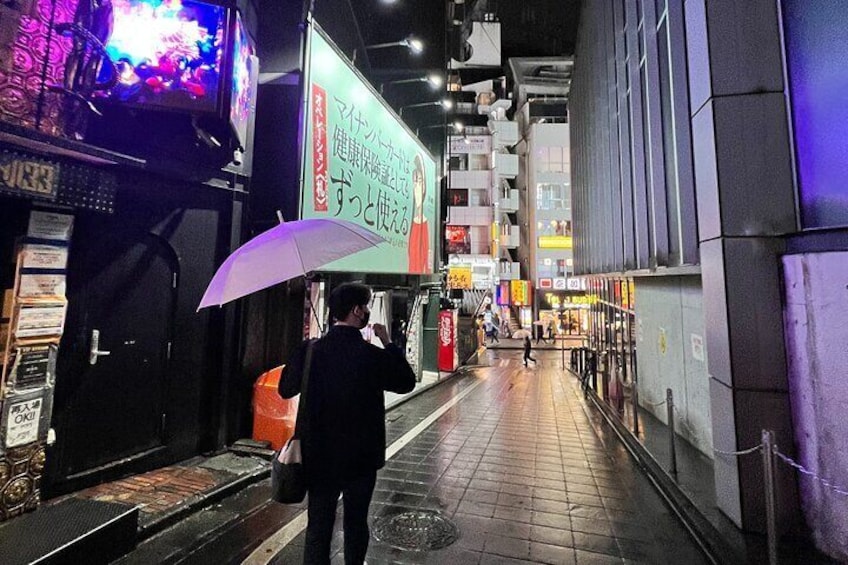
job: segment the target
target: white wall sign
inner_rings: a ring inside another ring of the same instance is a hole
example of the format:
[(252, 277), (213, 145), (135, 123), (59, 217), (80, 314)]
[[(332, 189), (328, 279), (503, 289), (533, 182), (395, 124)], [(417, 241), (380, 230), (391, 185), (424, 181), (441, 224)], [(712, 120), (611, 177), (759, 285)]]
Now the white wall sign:
[(25, 245), (23, 248), (23, 257), (22, 268), (29, 269), (65, 269), (67, 265), (68, 251), (67, 247), (62, 247), (43, 245)]
[(449, 150), (451, 155), (466, 154), (484, 154), (488, 155), (492, 151), (491, 136), (487, 135), (471, 135), (467, 136), (451, 136)]
[(62, 334), (65, 314), (65, 306), (43, 306), (29, 305), (24, 307), (20, 308), (17, 318), (17, 324), (14, 333), (17, 338), (58, 335)]
[(20, 276), (19, 296), (27, 298), (61, 296), (65, 297), (66, 279), (65, 275), (45, 274), (24, 274)]
[(692, 355), (694, 359), (703, 362), (705, 359), (704, 350), (704, 346), (703, 337), (697, 334), (690, 334), (690, 339), (692, 351)]
[(43, 398), (37, 398), (35, 399), (19, 402), (11, 405), (8, 412), (8, 419), (6, 423), (6, 447), (9, 448), (27, 444), (37, 441), (40, 418), (43, 404)]
[(587, 288), (585, 280), (576, 278), (567, 278), (567, 290), (586, 290)]
[(28, 237), (51, 240), (70, 241), (74, 217), (70, 215), (50, 212), (38, 211), (31, 211), (27, 233)]

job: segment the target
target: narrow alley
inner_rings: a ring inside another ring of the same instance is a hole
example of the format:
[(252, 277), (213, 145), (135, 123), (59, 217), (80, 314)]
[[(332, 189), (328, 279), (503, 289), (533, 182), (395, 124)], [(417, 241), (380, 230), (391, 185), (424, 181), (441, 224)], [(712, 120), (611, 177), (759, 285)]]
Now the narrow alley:
[[(630, 459), (615, 436), (585, 402), (573, 375), (561, 371), (558, 351), (537, 351), (538, 367), (523, 368), (519, 350), (487, 351), (481, 365), (466, 368), (452, 381), (431, 389), (387, 413), (387, 466), (380, 472), (371, 508), (372, 537), (367, 563), (452, 563), (473, 564), (517, 563), (581, 564), (632, 563), (707, 563), (701, 552)], [(146, 541), (118, 563), (125, 565), (155, 562), (277, 564), (301, 563), (306, 522), (305, 505), (287, 506), (267, 502), (269, 486), (266, 480)], [(333, 548), (333, 563), (343, 563), (340, 508)], [(215, 514), (239, 513), (241, 518), (215, 530)]]

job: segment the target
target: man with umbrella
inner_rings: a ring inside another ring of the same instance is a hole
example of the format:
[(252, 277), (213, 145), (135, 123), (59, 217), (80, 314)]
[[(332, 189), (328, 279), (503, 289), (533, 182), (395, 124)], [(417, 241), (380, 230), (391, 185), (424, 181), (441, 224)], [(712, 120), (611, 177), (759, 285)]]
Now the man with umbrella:
[(370, 536), (367, 521), (368, 511), (376, 480), (376, 471), (384, 466), (386, 442), (384, 392), (408, 393), (415, 387), (415, 376), (401, 349), (391, 342), (385, 325), (373, 324), (373, 332), (384, 345), (382, 349), (365, 341), (359, 331), (369, 323), (371, 290), (363, 284), (347, 283), (336, 288), (329, 297), (330, 318), (335, 322), (326, 336), (309, 345), (304, 344), (296, 351), (282, 375), (278, 391), (285, 399), (300, 394), (307, 348), (312, 348), (305, 415), (306, 432), (302, 438), (303, 462), (308, 491), (308, 519), (304, 564), (329, 564), (331, 540), (339, 495), (343, 495), (344, 515), (344, 563), (359, 564), (364, 562)]

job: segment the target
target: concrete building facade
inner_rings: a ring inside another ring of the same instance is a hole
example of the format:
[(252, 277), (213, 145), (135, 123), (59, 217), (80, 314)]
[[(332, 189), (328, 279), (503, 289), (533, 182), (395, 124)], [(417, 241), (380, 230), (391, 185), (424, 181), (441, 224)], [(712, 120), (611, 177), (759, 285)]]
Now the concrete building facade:
[(657, 409), (666, 388), (674, 389), (678, 430), (713, 462), (716, 507), (740, 529), (763, 532), (766, 517), (761, 456), (724, 454), (759, 445), (763, 429), (773, 431), (779, 452), (825, 481), (797, 472), (780, 457), (777, 462), (778, 523), (782, 533), (802, 531), (801, 516), (820, 549), (839, 559), (848, 558), (848, 501), (832, 485), (845, 467), (846, 427), (833, 421), (838, 406), (845, 407), (848, 387), (831, 379), (848, 364), (844, 355), (827, 352), (843, 332), (827, 306), (837, 288), (844, 290), (844, 258), (848, 220), (844, 196), (837, 190), (848, 178), (844, 163), (846, 112), (831, 100), (836, 86), (830, 76), (845, 76), (846, 42), (836, 39), (848, 18), (836, 1), (812, 5), (797, 1), (606, 0), (584, 4), (575, 58), (575, 73), (569, 102), (574, 190), (575, 271), (614, 306), (599, 313), (596, 346), (618, 343), (615, 311), (630, 312), (630, 349), (638, 350), (635, 388), (640, 406), (665, 421), (664, 409)]

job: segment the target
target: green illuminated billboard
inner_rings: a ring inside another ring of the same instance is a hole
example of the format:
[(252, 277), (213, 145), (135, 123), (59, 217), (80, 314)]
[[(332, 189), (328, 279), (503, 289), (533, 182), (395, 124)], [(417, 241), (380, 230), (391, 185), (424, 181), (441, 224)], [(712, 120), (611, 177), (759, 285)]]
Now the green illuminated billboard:
[(324, 270), (335, 271), (424, 274), (432, 272), (435, 252), (437, 185), (435, 161), (374, 90), (349, 63), (314, 23), (310, 35), (309, 49), (306, 121), (304, 135), (303, 189), (301, 193), (301, 218), (339, 218), (356, 223), (387, 239), (381, 245), (327, 265)]

